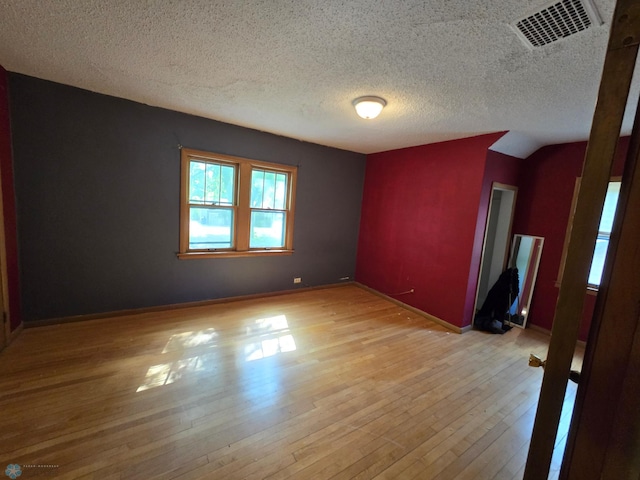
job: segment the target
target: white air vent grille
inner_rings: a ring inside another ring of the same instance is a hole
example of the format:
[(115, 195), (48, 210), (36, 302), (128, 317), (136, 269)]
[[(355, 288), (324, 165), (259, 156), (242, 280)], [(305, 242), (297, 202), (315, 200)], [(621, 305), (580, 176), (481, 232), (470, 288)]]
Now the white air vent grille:
[(512, 26), (524, 42), (530, 47), (540, 47), (557, 41), (592, 27), (601, 25), (602, 21), (594, 5), (589, 0), (564, 0), (553, 4), (527, 17), (513, 23)]

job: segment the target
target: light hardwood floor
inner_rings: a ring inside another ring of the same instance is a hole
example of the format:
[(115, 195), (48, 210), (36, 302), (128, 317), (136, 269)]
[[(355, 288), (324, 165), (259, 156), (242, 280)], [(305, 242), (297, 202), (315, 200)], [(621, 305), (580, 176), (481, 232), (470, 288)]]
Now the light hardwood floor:
[(501, 337), (474, 331), (458, 335), (353, 284), (266, 298), (27, 329), (0, 356), (0, 468), (12, 463), (23, 465), (21, 479), (41, 477), (115, 479), (331, 479), (521, 479), (543, 371), (527, 366), (529, 352), (545, 357), (548, 337), (534, 331), (514, 329)]

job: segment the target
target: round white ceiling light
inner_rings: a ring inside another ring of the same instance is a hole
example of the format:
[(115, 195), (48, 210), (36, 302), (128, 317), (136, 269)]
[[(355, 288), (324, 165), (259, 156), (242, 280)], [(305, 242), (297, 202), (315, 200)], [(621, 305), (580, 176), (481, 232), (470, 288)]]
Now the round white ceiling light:
[(356, 110), (357, 114), (361, 117), (365, 119), (373, 119), (377, 117), (380, 113), (386, 104), (385, 100), (379, 97), (373, 96), (363, 96), (356, 99), (352, 102)]

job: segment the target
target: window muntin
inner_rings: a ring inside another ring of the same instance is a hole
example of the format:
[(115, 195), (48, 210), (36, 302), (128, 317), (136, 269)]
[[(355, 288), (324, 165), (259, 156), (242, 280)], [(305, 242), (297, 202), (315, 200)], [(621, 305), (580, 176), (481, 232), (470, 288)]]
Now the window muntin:
[(292, 254), (294, 198), (297, 168), (182, 148), (182, 182), (180, 248), (179, 257), (234, 256), (260, 254)]

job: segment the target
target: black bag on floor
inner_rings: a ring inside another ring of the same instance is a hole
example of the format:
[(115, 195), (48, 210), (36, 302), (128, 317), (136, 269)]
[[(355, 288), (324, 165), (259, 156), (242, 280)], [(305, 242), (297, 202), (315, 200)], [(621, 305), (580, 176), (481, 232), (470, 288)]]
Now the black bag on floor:
[(493, 333), (502, 334), (512, 328), (503, 323), (508, 314), (510, 306), (517, 297), (519, 293), (519, 278), (518, 269), (514, 267), (504, 271), (490, 290), (481, 308), (474, 317), (474, 326), (479, 329)]

